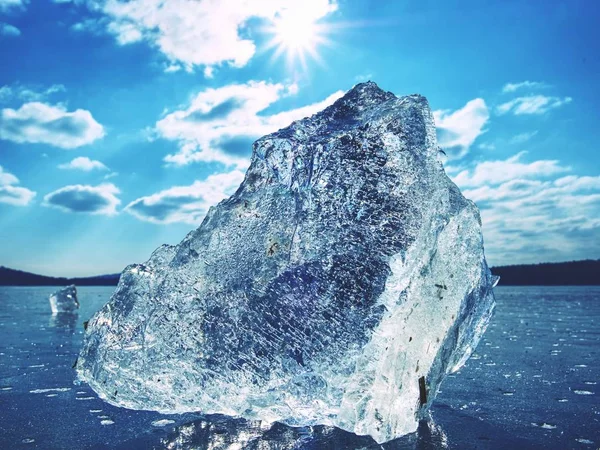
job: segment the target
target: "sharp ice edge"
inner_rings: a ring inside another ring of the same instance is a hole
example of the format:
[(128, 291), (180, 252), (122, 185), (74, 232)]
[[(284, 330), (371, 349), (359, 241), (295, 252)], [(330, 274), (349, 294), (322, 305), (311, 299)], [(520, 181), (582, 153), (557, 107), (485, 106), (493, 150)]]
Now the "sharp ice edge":
[[(172, 413), (199, 411), (298, 425), (333, 425), (383, 442), (413, 431), (434, 398), (445, 375), (460, 368), (473, 351), (486, 328), (494, 307), (492, 287), (496, 281), (485, 263), (478, 210), (447, 177), (439, 161), (433, 120), (426, 98), (416, 95), (399, 98), (370, 82), (358, 85), (333, 105), (318, 114), (258, 140), (244, 182), (233, 196), (210, 209), (201, 226), (176, 246), (159, 246), (148, 262), (127, 267), (110, 302), (90, 320), (77, 367), (79, 375), (105, 400), (118, 406)], [(420, 405), (419, 377), (426, 377), (428, 401)]]
[(79, 307), (79, 303), (77, 297), (76, 285), (71, 285), (58, 290), (49, 296), (50, 307), (53, 314), (64, 313), (75, 313)]

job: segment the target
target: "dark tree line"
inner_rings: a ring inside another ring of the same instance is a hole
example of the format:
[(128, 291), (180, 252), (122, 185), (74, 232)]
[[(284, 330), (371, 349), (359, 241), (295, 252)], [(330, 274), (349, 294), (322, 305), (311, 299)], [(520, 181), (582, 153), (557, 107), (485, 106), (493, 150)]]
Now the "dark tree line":
[(500, 281), (500, 285), (600, 285), (600, 260), (583, 260), (581, 261), (576, 261), (556, 263), (546, 263), (527, 265), (517, 265), (492, 267), (492, 273), (501, 277)]
[(74, 284), (77, 286), (116, 286), (118, 282), (120, 274), (114, 274), (89, 277), (76, 278), (50, 277), (7, 268), (0, 266), (0, 286), (64, 286)]

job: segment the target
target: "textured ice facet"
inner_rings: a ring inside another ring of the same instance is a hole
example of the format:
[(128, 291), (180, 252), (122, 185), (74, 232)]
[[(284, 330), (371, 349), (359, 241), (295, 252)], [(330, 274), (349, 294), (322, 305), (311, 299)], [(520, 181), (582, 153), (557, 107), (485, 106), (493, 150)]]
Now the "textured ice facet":
[(79, 307), (79, 303), (77, 297), (77, 293), (75, 285), (71, 285), (58, 290), (49, 296), (50, 307), (53, 314), (64, 313), (74, 313)]
[(105, 401), (128, 408), (157, 410), (167, 413), (201, 411), (296, 425), (331, 424), (358, 434), (368, 434), (380, 442), (417, 430), (417, 420), (427, 409), (445, 375), (461, 366), (472, 352), (485, 329), (493, 309), (492, 277), (485, 262), (478, 210), (447, 177), (439, 160), (434, 122), (426, 99), (418, 94), (399, 98), (370, 82), (358, 85), (322, 112), (254, 142), (251, 164), (237, 193), (210, 209), (202, 224), (175, 247), (164, 245), (155, 251), (147, 263), (127, 266), (109, 303), (90, 320), (77, 368), (80, 375)]

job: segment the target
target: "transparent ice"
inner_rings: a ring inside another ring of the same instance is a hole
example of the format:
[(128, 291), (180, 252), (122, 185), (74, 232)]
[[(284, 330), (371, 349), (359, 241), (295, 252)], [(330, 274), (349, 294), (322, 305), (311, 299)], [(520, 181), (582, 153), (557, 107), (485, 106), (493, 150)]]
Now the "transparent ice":
[(127, 266), (110, 301), (90, 320), (77, 366), (79, 376), (109, 403), (129, 408), (154, 410), (170, 413), (201, 411), (296, 425), (331, 425), (384, 442), (417, 429), (418, 419), (426, 413), (445, 375), (459, 368), (472, 353), (487, 325), (494, 306), (493, 278), (485, 262), (478, 210), (447, 177), (440, 162), (433, 118), (426, 99), (418, 94), (399, 98), (370, 82), (358, 85), (326, 110), (254, 142), (251, 164), (241, 185), (233, 196), (210, 209), (202, 224), (177, 246), (160, 246), (146, 263)]
[(53, 314), (66, 313), (75, 313), (79, 307), (79, 303), (77, 297), (76, 285), (71, 285), (58, 290), (49, 296), (50, 307)]

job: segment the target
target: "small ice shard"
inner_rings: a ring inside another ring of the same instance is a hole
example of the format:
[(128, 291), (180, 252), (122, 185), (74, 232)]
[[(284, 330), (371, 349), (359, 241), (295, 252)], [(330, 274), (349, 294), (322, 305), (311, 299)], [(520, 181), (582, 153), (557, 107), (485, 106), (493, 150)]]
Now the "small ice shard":
[(557, 427), (556, 425), (545, 423), (547, 422), (544, 422), (540, 423), (530, 423), (534, 426), (539, 427), (545, 429), (556, 429)]
[(36, 394), (54, 392), (66, 392), (72, 389), (68, 388), (64, 387), (66, 388), (52, 388), (40, 389), (30, 390), (29, 393)]
[(574, 393), (578, 395), (594, 395), (594, 392), (589, 391), (585, 390), (573, 390)]
[(166, 419), (160, 419), (162, 420), (157, 420), (152, 422), (151, 425), (157, 427), (162, 427), (175, 423), (175, 421), (174, 420)]
[(172, 413), (195, 411), (218, 413), (292, 425), (331, 425), (384, 442), (416, 430), (446, 374), (458, 370), (472, 353), (487, 326), (495, 304), (492, 289), (494, 282), (484, 257), (479, 211), (446, 175), (439, 161), (434, 119), (425, 98), (416, 94), (399, 98), (369, 82), (358, 85), (324, 111), (256, 141), (246, 178), (233, 196), (210, 209), (201, 225), (176, 246), (161, 245), (146, 263), (127, 266), (111, 299), (90, 321), (77, 365), (79, 377), (110, 403), (124, 407)]
[(77, 297), (77, 293), (75, 285), (70, 285), (57, 291), (50, 295), (49, 299), (51, 308), (53, 314), (64, 313), (74, 313), (80, 307)]

